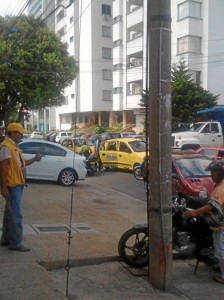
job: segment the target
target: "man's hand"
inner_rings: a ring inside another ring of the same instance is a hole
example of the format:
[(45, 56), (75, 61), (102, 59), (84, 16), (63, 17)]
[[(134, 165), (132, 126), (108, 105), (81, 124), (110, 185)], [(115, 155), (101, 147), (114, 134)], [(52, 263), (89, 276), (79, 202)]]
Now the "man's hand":
[(184, 217), (189, 218), (193, 218), (197, 216), (197, 214), (195, 210), (188, 210), (184, 212), (183, 215)]
[(9, 191), (7, 187), (5, 188), (2, 187), (1, 190), (1, 194), (4, 198), (8, 198), (9, 196)]
[(34, 158), (36, 162), (37, 160), (38, 162), (42, 159), (42, 155), (40, 154), (36, 154)]

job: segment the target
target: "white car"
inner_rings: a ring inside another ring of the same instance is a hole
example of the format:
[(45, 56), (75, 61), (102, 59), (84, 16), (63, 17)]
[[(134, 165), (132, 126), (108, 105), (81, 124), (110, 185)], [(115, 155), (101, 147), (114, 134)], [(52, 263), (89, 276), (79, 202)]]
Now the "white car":
[(55, 138), (55, 142), (59, 143), (59, 141), (63, 138), (65, 138), (73, 135), (73, 133), (71, 132), (66, 132), (62, 131), (64, 132), (58, 132), (58, 133)]
[(29, 159), (34, 157), (39, 152), (42, 156), (41, 161), (35, 162), (26, 168), (26, 175), (27, 179), (48, 180), (56, 181), (65, 186), (69, 186), (73, 185), (75, 181), (82, 180), (86, 177), (85, 158), (76, 154), (72, 151), (64, 147), (59, 144), (54, 144), (50, 142), (39, 140), (30, 140), (26, 140), (21, 142), (19, 146), (23, 153), (25, 159)]
[(43, 132), (37, 131), (35, 131), (31, 133), (29, 137), (29, 138), (34, 139), (43, 139), (44, 135)]

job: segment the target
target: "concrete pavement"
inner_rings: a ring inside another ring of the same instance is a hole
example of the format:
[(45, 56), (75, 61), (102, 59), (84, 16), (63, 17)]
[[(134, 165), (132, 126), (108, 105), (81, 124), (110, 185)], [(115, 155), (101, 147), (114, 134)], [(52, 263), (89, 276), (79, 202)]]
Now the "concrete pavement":
[[(134, 224), (146, 222), (146, 203), (103, 186), (103, 173), (93, 178), (88, 177), (84, 182), (77, 183), (73, 189), (51, 184), (30, 183), (24, 193), (23, 201), (24, 231), (25, 244), (31, 247), (32, 251), (27, 253), (22, 253), (11, 251), (4, 247), (0, 247), (0, 261), (1, 265), (0, 280), (1, 284), (0, 295), (0, 300), (11, 299), (15, 300), (34, 299), (66, 299), (66, 289), (67, 283), (69, 288), (69, 299), (91, 300), (106, 299), (177, 299), (213, 299), (220, 300), (224, 298), (224, 286), (212, 281), (213, 271), (201, 262), (198, 269), (198, 276), (193, 274), (195, 260), (174, 260), (173, 267), (173, 289), (168, 292), (159, 291), (152, 288), (148, 282), (147, 268), (139, 271), (129, 268), (118, 261), (117, 247), (118, 241), (122, 233)], [(68, 232), (70, 221), (72, 237), (70, 247), (68, 248)], [(69, 254), (71, 268), (68, 273), (64, 268)], [(3, 198), (0, 204), (0, 218), (2, 219), (4, 203)], [(70, 207), (74, 208), (71, 215)]]

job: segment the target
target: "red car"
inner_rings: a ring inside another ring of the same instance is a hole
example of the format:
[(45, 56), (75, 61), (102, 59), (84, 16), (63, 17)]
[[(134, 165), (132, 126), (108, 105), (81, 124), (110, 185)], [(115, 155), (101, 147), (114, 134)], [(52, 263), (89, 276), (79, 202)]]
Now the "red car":
[[(184, 151), (178, 150), (172, 152), (172, 172), (173, 178), (178, 178), (178, 193), (180, 197), (182, 205), (193, 201), (198, 206), (209, 198), (214, 188), (214, 183), (211, 178), (210, 173), (205, 171), (206, 166), (212, 161), (209, 158), (192, 150), (186, 150)], [(195, 208), (193, 204), (189, 207)]]
[(224, 159), (224, 147), (217, 147), (207, 146), (203, 146), (205, 147), (201, 147), (196, 150), (196, 152), (204, 155), (208, 157), (213, 160), (220, 159)]

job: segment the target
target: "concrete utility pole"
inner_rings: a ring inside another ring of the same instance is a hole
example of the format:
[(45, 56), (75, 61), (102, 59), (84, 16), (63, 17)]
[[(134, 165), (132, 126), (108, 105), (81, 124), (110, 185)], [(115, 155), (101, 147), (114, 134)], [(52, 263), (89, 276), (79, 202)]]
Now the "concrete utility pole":
[(148, 0), (149, 10), (148, 18), (150, 23), (149, 62), (149, 183), (150, 185), (148, 205), (149, 227), (149, 282), (156, 288), (166, 290), (171, 288), (172, 274), (172, 222), (171, 199), (171, 23), (170, 0)]

